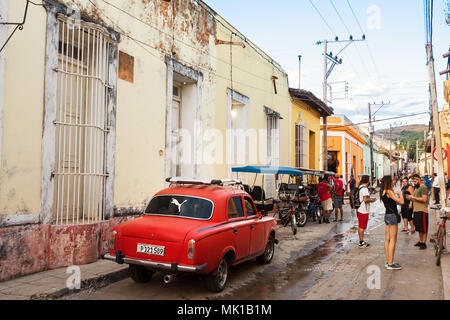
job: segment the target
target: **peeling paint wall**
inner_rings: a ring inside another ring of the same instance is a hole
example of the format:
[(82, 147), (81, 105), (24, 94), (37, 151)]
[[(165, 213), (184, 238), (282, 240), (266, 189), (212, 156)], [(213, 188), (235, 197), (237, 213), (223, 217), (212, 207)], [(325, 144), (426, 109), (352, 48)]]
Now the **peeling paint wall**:
[[(122, 34), (119, 50), (134, 58), (134, 83), (118, 79), (117, 106), (114, 203), (117, 212), (134, 207), (144, 207), (157, 190), (163, 187), (166, 176), (166, 126), (169, 121), (166, 117), (167, 95), (167, 65), (165, 61), (166, 56), (204, 75), (201, 96), (202, 129), (213, 127), (215, 92), (215, 59), (215, 20), (193, 1), (178, 0), (167, 2), (162, 0), (148, 1), (130, 1), (110, 0), (108, 4), (102, 1), (94, 1), (96, 8), (88, 1), (60, 1), (67, 5), (75, 3), (84, 15), (109, 27)], [(199, 170), (204, 177), (211, 177), (214, 173), (212, 167)]]
[[(230, 116), (228, 109), (228, 88), (249, 98), (248, 114), (248, 129), (257, 131), (266, 129), (265, 106), (279, 113), (283, 119), (280, 119), (280, 165), (289, 166), (290, 139), (289, 135), (290, 119), (290, 99), (287, 74), (283, 70), (280, 65), (221, 17), (217, 15), (218, 22), (217, 27), (217, 39), (223, 41), (230, 41), (242, 43), (245, 38), (245, 48), (237, 44), (231, 46), (227, 44), (217, 45), (217, 64), (216, 107), (215, 128), (223, 132), (228, 129)], [(254, 151), (250, 152), (250, 165), (267, 165), (266, 152), (267, 145), (264, 136), (259, 138)], [(230, 167), (226, 164), (215, 165), (215, 176), (228, 177)], [(275, 92), (272, 77), (276, 77), (277, 94)], [(224, 155), (228, 151), (224, 140)], [(253, 183), (253, 177), (247, 181)], [(252, 157), (257, 158), (252, 161)]]
[[(167, 174), (167, 137), (172, 91), (170, 71), (196, 79), (197, 88), (188, 93), (199, 104), (192, 119), (198, 121), (187, 127), (197, 130), (193, 135), (201, 137), (207, 129), (219, 129), (224, 137), (228, 128), (228, 88), (249, 98), (249, 129), (265, 129), (264, 106), (279, 112), (283, 118), (280, 123), (280, 142), (289, 141), (289, 99), (287, 74), (262, 51), (233, 46), (233, 58), (231, 63), (229, 45), (215, 45), (216, 38), (228, 41), (231, 33), (222, 26), (226, 24), (235, 34), (241, 34), (225, 21), (196, 0), (91, 0), (59, 0), (55, 2), (80, 11), (83, 18), (122, 34), (117, 53), (122, 52), (128, 56), (126, 75), (117, 78), (117, 102), (114, 115), (115, 127), (110, 130), (115, 137), (113, 158), (107, 161), (112, 170), (108, 173), (114, 176), (113, 194), (107, 194), (106, 203), (114, 213), (111, 219), (99, 224), (53, 227), (48, 219), (52, 203), (43, 199), (53, 192), (52, 185), (43, 182), (43, 175), (50, 174), (52, 166), (43, 163), (53, 161), (43, 143), (44, 125), (49, 123), (46, 111), (45, 83), (50, 71), (46, 70), (47, 11), (42, 6), (30, 6), (24, 30), (18, 32), (7, 46), (3, 113), (0, 173), (0, 280), (52, 268), (93, 262), (105, 251), (110, 230), (119, 222), (134, 218), (143, 209), (154, 194), (165, 185)], [(227, 178), (229, 167), (225, 164), (202, 164), (191, 172), (198, 172), (197, 178)], [(21, 18), (24, 9), (20, 1), (8, 1), (8, 16)], [(281, 166), (289, 163), (289, 143), (281, 143)], [(205, 141), (195, 140), (196, 159), (201, 159)], [(274, 93), (272, 77), (277, 77), (277, 94)], [(261, 147), (264, 154), (265, 143)], [(221, 26), (215, 20), (221, 20)]]
[[(166, 142), (167, 70), (166, 60), (167, 56), (203, 75), (201, 94), (201, 110), (202, 130), (214, 126), (215, 78), (215, 20), (193, 0), (186, 1), (180, 0), (129, 1), (113, 0), (106, 1), (62, 0), (56, 2), (79, 11), (82, 16), (122, 34), (119, 50), (134, 60), (133, 71), (133, 82), (119, 79), (117, 93), (114, 201), (113, 205), (116, 211), (145, 206), (154, 193), (164, 186), (166, 154), (165, 146)], [(0, 214), (39, 214), (41, 195), (42, 137), (46, 23), (46, 12), (43, 7), (31, 6), (28, 11), (27, 22), (23, 31), (18, 31), (8, 46), (7, 51), (4, 117), (2, 133), (3, 137), (2, 158), (0, 170)], [(20, 1), (9, 2), (9, 16), (19, 18), (24, 12)], [(198, 170), (207, 178), (213, 175), (213, 167)], [(26, 95), (14, 94), (26, 88)], [(21, 136), (25, 139), (14, 139)]]
[[(32, 214), (39, 213), (40, 209), (41, 175), (41, 164), (42, 154), (41, 150), (43, 109), (45, 40), (46, 12), (42, 7), (30, 6), (26, 23), (22, 31), (18, 30), (7, 44), (4, 80), (4, 99), (2, 119), (0, 177), (0, 215), (9, 214)], [(25, 1), (8, 1), (8, 21), (13, 22), (23, 21), (25, 7)], [(13, 31), (14, 25), (7, 28), (9, 34)]]
[(113, 228), (118, 224), (136, 218), (131, 216), (126, 217), (116, 218), (97, 224), (74, 226), (56, 226), (41, 224), (0, 228), (0, 281), (11, 279), (20, 276), (45, 270), (63, 267), (71, 265), (81, 265), (97, 261), (101, 254), (107, 253), (110, 234)]

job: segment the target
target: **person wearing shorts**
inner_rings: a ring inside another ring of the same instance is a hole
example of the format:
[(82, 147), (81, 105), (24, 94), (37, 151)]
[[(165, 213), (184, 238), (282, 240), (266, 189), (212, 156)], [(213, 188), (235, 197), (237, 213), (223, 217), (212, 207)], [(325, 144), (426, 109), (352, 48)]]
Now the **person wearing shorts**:
[(333, 204), (331, 196), (329, 191), (330, 191), (332, 187), (330, 184), (326, 183), (324, 178), (320, 177), (319, 180), (319, 184), (317, 185), (317, 189), (321, 203), (323, 209), (324, 215), (324, 222), (326, 223), (330, 223), (329, 221), (329, 217), (333, 208)]
[[(414, 193), (414, 188), (409, 184), (409, 180), (407, 176), (402, 179), (402, 187), (401, 191), (404, 198), (404, 203), (401, 207), (401, 215), (403, 219), (404, 223), (403, 230), (400, 232), (404, 233), (408, 233), (409, 232), (414, 233), (415, 231), (413, 221), (413, 203), (410, 201), (406, 199), (406, 195), (413, 195)], [(408, 224), (410, 224), (411, 228), (409, 231), (408, 227)]]
[(398, 270), (403, 269), (401, 265), (394, 262), (394, 256), (396, 247), (398, 231), (398, 224), (402, 221), (397, 208), (397, 204), (404, 205), (404, 198), (402, 192), (398, 195), (394, 193), (394, 182), (391, 176), (388, 175), (383, 177), (380, 189), (380, 198), (384, 205), (385, 209), (385, 218), (384, 220), (386, 225), (385, 230), (385, 247), (384, 245), (386, 261), (385, 262), (385, 267), (389, 270)]
[(414, 195), (408, 195), (405, 197), (413, 202), (413, 218), (415, 229), (419, 234), (419, 242), (414, 245), (420, 248), (419, 249), (423, 250), (427, 248), (426, 243), (427, 239), (429, 222), (428, 211), (428, 189), (423, 185), (421, 177), (416, 174), (413, 177), (414, 189), (415, 187)]
[(369, 216), (370, 208), (370, 203), (374, 202), (377, 200), (370, 197), (370, 193), (368, 188), (370, 180), (370, 177), (366, 175), (361, 177), (359, 188), (359, 199), (361, 204), (357, 211), (358, 225), (358, 232), (360, 241), (359, 246), (361, 248), (365, 248), (371, 245), (366, 242), (364, 240), (364, 233), (367, 228)]

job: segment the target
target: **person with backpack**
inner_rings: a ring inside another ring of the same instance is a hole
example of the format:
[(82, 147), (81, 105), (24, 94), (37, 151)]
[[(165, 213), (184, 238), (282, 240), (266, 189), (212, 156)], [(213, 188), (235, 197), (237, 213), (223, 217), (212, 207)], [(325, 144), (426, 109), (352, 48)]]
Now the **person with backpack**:
[(388, 175), (383, 177), (380, 191), (380, 198), (385, 207), (385, 218), (384, 218), (386, 226), (385, 231), (385, 255), (386, 259), (385, 266), (388, 270), (398, 270), (402, 269), (401, 265), (394, 262), (394, 255), (396, 246), (398, 231), (398, 225), (401, 220), (401, 218), (397, 208), (397, 203), (404, 206), (404, 198), (401, 190), (397, 196), (394, 191), (394, 185), (395, 183), (390, 175)]
[(356, 194), (354, 197), (354, 205), (357, 210), (357, 215), (359, 224), (358, 227), (358, 232), (360, 241), (359, 246), (361, 248), (365, 248), (371, 245), (364, 241), (364, 233), (367, 228), (368, 221), (369, 217), (370, 207), (370, 203), (376, 202), (376, 199), (370, 197), (370, 193), (368, 188), (370, 181), (370, 177), (366, 175), (361, 177), (360, 186), (356, 189)]
[[(403, 219), (404, 223), (404, 227), (403, 228), (402, 233), (407, 233), (409, 232), (414, 233), (415, 231), (413, 220), (413, 203), (405, 197), (408, 195), (412, 195), (414, 194), (414, 190), (413, 186), (409, 183), (409, 179), (405, 176), (402, 181), (402, 189), (401, 189), (404, 200), (404, 204), (401, 207), (401, 215)], [(408, 222), (409, 223), (411, 227), (410, 231), (408, 227)]]

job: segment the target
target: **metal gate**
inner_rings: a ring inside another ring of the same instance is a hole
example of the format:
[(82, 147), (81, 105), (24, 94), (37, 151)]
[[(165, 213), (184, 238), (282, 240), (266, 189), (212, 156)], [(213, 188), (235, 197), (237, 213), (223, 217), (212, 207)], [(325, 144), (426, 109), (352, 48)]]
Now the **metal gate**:
[(59, 55), (58, 64), (57, 103), (56, 119), (55, 156), (54, 223), (58, 225), (95, 223), (103, 220), (105, 208), (106, 152), (107, 118), (109, 61), (109, 49), (114, 42), (103, 28), (95, 24), (70, 19), (62, 15), (58, 15), (59, 33), (58, 51)]

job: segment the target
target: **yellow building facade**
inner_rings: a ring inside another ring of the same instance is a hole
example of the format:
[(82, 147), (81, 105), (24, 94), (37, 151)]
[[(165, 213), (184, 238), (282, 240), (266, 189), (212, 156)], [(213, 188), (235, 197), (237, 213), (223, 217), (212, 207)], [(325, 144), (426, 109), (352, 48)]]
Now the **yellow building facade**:
[[(245, 165), (289, 165), (291, 140), (290, 131), (291, 116), (287, 74), (275, 61), (204, 3), (200, 0), (105, 1), (73, 0), (43, 0), (44, 6), (26, 5), (26, 1), (0, 1), (1, 21), (16, 22), (27, 12), (24, 28), (16, 32), (0, 55), (0, 238), (8, 234), (18, 249), (0, 260), (0, 264), (12, 267), (0, 270), (0, 280), (27, 273), (74, 264), (94, 262), (106, 248), (107, 234), (116, 223), (138, 216), (155, 193), (166, 186), (165, 178), (176, 176), (209, 179), (232, 177), (231, 167)], [(0, 44), (4, 43), (16, 26), (0, 26)]]
[[(328, 118), (328, 151), (327, 155), (328, 157), (328, 170), (342, 175), (347, 182), (352, 174), (356, 179), (358, 175), (364, 174), (364, 148), (365, 140), (361, 131), (344, 115), (335, 115)], [(321, 145), (323, 148), (323, 123), (321, 126)], [(321, 167), (323, 164), (325, 154), (321, 158)]]
[(291, 139), (292, 141), (290, 153), (292, 166), (317, 170), (323, 170), (320, 166), (321, 148), (320, 150), (321, 117), (326, 116), (331, 116), (334, 112), (319, 99), (315, 95), (308, 91), (300, 89), (294, 89), (290, 88), (291, 103)]
[[(238, 176), (230, 171), (234, 167), (249, 165), (260, 165), (289, 166), (289, 140), (290, 102), (287, 73), (282, 69), (280, 65), (221, 17), (217, 14), (216, 63), (216, 87), (214, 128), (223, 139), (217, 140), (215, 150), (222, 150), (221, 154), (216, 162), (214, 170), (215, 176), (234, 178)], [(265, 183), (266, 193), (274, 195), (275, 185), (269, 176)], [(246, 183), (253, 183), (253, 177), (243, 175), (238, 177)]]

